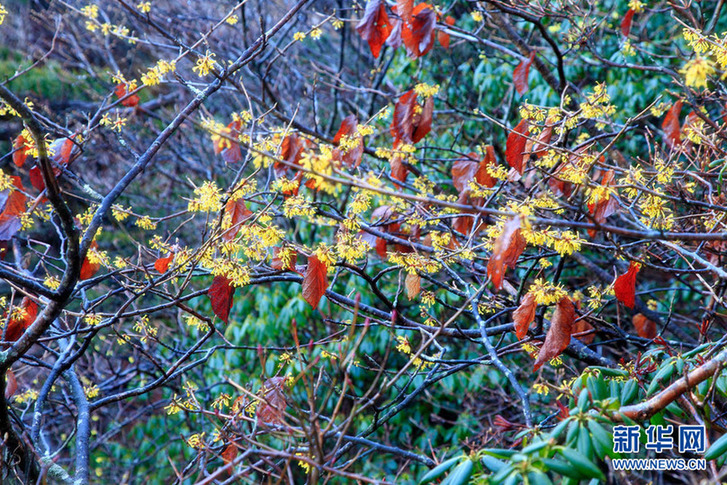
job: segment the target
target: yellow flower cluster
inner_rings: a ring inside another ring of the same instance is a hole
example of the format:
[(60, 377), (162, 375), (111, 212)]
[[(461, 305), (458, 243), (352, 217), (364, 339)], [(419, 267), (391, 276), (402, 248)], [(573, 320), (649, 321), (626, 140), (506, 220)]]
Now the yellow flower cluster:
[(118, 204), (114, 204), (112, 207), (112, 215), (118, 222), (122, 222), (128, 218), (131, 214), (131, 206), (127, 210), (122, 206)]
[(99, 395), (100, 393), (100, 389), (96, 384), (92, 384), (90, 385), (84, 386), (83, 390), (85, 395), (87, 399), (93, 399)]
[(430, 85), (426, 83), (418, 83), (414, 88), (417, 95), (423, 98), (428, 98), (434, 96), (438, 93), (440, 89), (440, 85)]
[(580, 106), (582, 118), (589, 119), (605, 118), (614, 114), (616, 110), (615, 106), (610, 104), (610, 97), (607, 92), (605, 84), (599, 83), (594, 88), (593, 92), (587, 95), (587, 102), (581, 103)]
[(169, 62), (165, 60), (159, 60), (154, 67), (150, 68), (147, 72), (141, 75), (141, 82), (146, 86), (152, 86), (160, 84), (164, 75), (170, 72), (174, 72), (176, 69), (176, 61)]
[(57, 290), (60, 285), (60, 280), (59, 278), (55, 276), (49, 275), (44, 280), (44, 285), (52, 290)]
[[(411, 356), (412, 352), (410, 344), (407, 338), (402, 336), (396, 336), (397, 341), (396, 350), (408, 356)], [(413, 357), (411, 362), (417, 371), (426, 369), (432, 365), (432, 363), (423, 360), (419, 357)]]
[(193, 315), (185, 315), (184, 319), (187, 325), (193, 328), (200, 330), (206, 330), (208, 327), (207, 323), (201, 320)]
[(329, 194), (335, 194), (340, 188), (340, 186), (331, 182), (325, 178), (333, 175), (333, 154), (330, 146), (322, 145), (320, 148), (320, 153), (316, 154), (310, 151), (305, 152), (301, 160), (301, 164), (304, 168), (313, 171), (306, 174), (306, 177), (314, 181), (317, 190), (321, 190)]
[(206, 50), (205, 55), (198, 58), (194, 67), (193, 66), (193, 71), (198, 74), (199, 77), (203, 77), (207, 76), (210, 72), (214, 70), (215, 62), (215, 54), (208, 50)]
[(150, 324), (149, 319), (147, 315), (141, 315), (136, 321), (133, 327), (134, 330), (142, 334), (140, 339), (142, 343), (146, 343), (149, 337), (156, 337), (158, 329)]
[(109, 127), (113, 131), (121, 132), (126, 124), (127, 118), (122, 118), (118, 112), (115, 113), (115, 117), (116, 118), (112, 119), (110, 113), (105, 113), (100, 121), (100, 125)]
[(139, 218), (135, 221), (135, 225), (140, 228), (146, 230), (152, 230), (156, 229), (157, 225), (149, 216), (144, 216)]
[(441, 264), (435, 260), (423, 255), (415, 253), (409, 253), (405, 254), (401, 253), (390, 253), (388, 256), (389, 261), (394, 264), (402, 266), (406, 270), (408, 274), (427, 273), (435, 273), (441, 269)]
[(660, 230), (670, 230), (674, 225), (675, 221), (673, 211), (669, 208), (667, 199), (661, 197), (653, 194), (646, 194), (639, 204), (639, 208), (644, 215), (641, 219), (642, 223), (649, 227)]
[(195, 198), (189, 201), (188, 206), (188, 211), (193, 212), (216, 212), (222, 209), (222, 194), (220, 190), (216, 185), (214, 181), (205, 181), (202, 186), (194, 189)]
[(534, 282), (529, 289), (529, 293), (534, 295), (536, 303), (540, 305), (551, 305), (560, 301), (563, 297), (567, 296), (567, 293), (561, 285), (555, 285), (538, 277)]
[(302, 196), (293, 196), (285, 200), (282, 209), (285, 216), (289, 218), (298, 216), (301, 217), (312, 217), (315, 213), (315, 209), (311, 203), (311, 202)]
[(8, 12), (5, 7), (1, 4), (0, 5), (0, 25), (2, 25), (8, 13)]
[(568, 230), (564, 231), (552, 230), (548, 229), (542, 230), (536, 230), (531, 227), (523, 227), (522, 234), (529, 244), (549, 247), (557, 252), (561, 255), (569, 255), (580, 250), (582, 245), (585, 241), (580, 238), (576, 232)]

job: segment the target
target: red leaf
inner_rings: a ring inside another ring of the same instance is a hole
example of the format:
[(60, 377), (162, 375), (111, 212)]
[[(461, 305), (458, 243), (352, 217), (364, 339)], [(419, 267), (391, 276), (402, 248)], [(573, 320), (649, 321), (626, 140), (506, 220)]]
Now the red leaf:
[(412, 13), (413, 7), (413, 0), (396, 0), (396, 13), (405, 21), (409, 22)]
[(404, 22), (402, 29), (402, 39), (407, 49), (408, 55), (413, 58), (417, 58), (423, 56), (433, 47), (434, 41), (434, 29), (437, 17), (435, 10), (429, 5), (425, 3), (420, 3), (412, 10), (411, 22)]
[[(595, 329), (585, 318), (581, 318), (575, 322), (573, 329), (573, 334), (577, 334)], [(591, 344), (595, 338), (595, 333), (591, 333), (586, 335), (575, 337), (580, 341), (587, 345)]]
[(638, 313), (632, 317), (632, 322), (636, 330), (638, 335), (643, 338), (650, 339), (654, 339), (657, 335), (657, 327), (656, 323), (649, 319), (645, 315)]
[(353, 138), (355, 145), (351, 146), (350, 140), (346, 150), (341, 157), (344, 164), (350, 167), (356, 167), (360, 164), (364, 151), (363, 138), (357, 133), (358, 121), (355, 115), (351, 114), (343, 120), (340, 127), (333, 140), (334, 144), (339, 145), (343, 137)]
[(621, 26), (621, 32), (623, 36), (628, 37), (631, 29), (633, 17), (635, 13), (634, 9), (629, 9), (622, 19)]
[(543, 365), (561, 354), (568, 346), (570, 342), (576, 316), (575, 307), (570, 298), (566, 296), (561, 299), (558, 303), (551, 319), (550, 327), (547, 332), (545, 340), (540, 350), (534, 366), (534, 371), (537, 371)]
[(386, 45), (396, 49), (402, 45), (402, 26), (404, 22), (399, 19), (394, 19), (394, 24), (390, 34), (386, 41)]
[(8, 189), (0, 193), (1, 197), (5, 201), (2, 212), (0, 215), (0, 241), (9, 241), (22, 227), (20, 215), (25, 212), (26, 208), (27, 197), (21, 191), (23, 187), (19, 177), (15, 176), (11, 176), (14, 184), (18, 190), (12, 189)]
[(20, 306), (24, 311), (21, 317), (15, 318), (11, 318), (5, 331), (5, 336), (4, 340), (7, 342), (15, 342), (22, 336), (26, 329), (32, 325), (36, 318), (38, 313), (38, 307), (36, 303), (28, 297), (24, 297)]
[(412, 89), (403, 94), (398, 100), (395, 107), (390, 131), (395, 140), (400, 140), (408, 144), (412, 143), (413, 123), (413, 117), (416, 105), (417, 93)]
[[(79, 277), (80, 280), (85, 280), (89, 279), (95, 275), (100, 268), (100, 263), (91, 263), (87, 255), (84, 259), (80, 270)], [(95, 240), (90, 245), (89, 251), (97, 248), (98, 246)]]
[(256, 409), (256, 416), (259, 422), (266, 425), (270, 425), (281, 424), (284, 412), (287, 405), (286, 397), (284, 391), (286, 377), (274, 377), (264, 382), (263, 386), (259, 392), (262, 396), (259, 404)]
[[(121, 105), (128, 107), (134, 107), (138, 105), (140, 99), (139, 99), (138, 95), (134, 94), (121, 101)], [(116, 96), (120, 99), (127, 95), (127, 86), (124, 82), (116, 86), (115, 91)]]
[(516, 335), (519, 340), (522, 340), (527, 334), (528, 329), (535, 317), (537, 306), (534, 293), (527, 293), (521, 301), (520, 306), (513, 312), (512, 317), (513, 321), (515, 324)]
[(225, 448), (221, 454), (221, 457), (225, 465), (229, 466), (235, 459), (238, 455), (238, 447), (233, 443), (229, 443)]
[[(615, 213), (618, 208), (618, 202), (614, 194), (608, 194), (608, 198), (601, 198), (593, 203), (588, 204), (589, 211), (591, 214), (595, 222), (599, 225), (605, 223), (607, 217)], [(609, 186), (613, 185), (614, 173), (611, 169), (603, 174), (601, 185), (604, 186)], [(588, 229), (589, 237), (594, 238), (597, 231), (594, 229)]]
[(406, 180), (409, 171), (407, 167), (403, 162), (401, 154), (397, 154), (392, 157), (390, 161), (391, 169), (391, 177), (395, 180), (403, 182)]
[[(437, 38), (441, 46), (445, 49), (449, 49), (450, 43), (450, 35), (444, 31), (440, 29), (437, 33)], [(445, 19), (445, 23), (450, 26), (455, 24), (455, 19), (448, 15)]]
[(219, 317), (223, 322), (228, 323), (229, 315), (233, 302), (235, 287), (230, 284), (231, 280), (223, 276), (216, 276), (213, 281), (207, 293), (210, 299), (212, 309), (215, 315)]
[(312, 255), (309, 259), (304, 275), (302, 285), (302, 293), (303, 297), (313, 308), (317, 308), (321, 298), (325, 293), (328, 286), (327, 267), (324, 263), (319, 260), (317, 256)]
[(530, 67), (535, 57), (535, 53), (533, 50), (530, 54), (528, 59), (522, 60), (514, 70), (513, 75), (513, 80), (517, 93), (522, 96), (528, 91), (528, 80)]
[(453, 184), (460, 194), (465, 191), (468, 187), (469, 182), (474, 180), (479, 167), (478, 163), (470, 159), (463, 159), (455, 162), (451, 169)]
[(682, 108), (682, 101), (679, 100), (675, 102), (667, 113), (662, 123), (662, 128), (666, 137), (665, 142), (669, 148), (674, 148), (679, 145), (681, 141), (679, 116)]
[(491, 144), (486, 146), (484, 159), (480, 162), (476, 177), (478, 183), (486, 187), (491, 188), (495, 186), (498, 181), (488, 173), (488, 167), (497, 167), (497, 161), (495, 155), (494, 147)]
[(523, 160), (525, 156), (525, 148), (528, 140), (526, 135), (529, 135), (529, 123), (527, 119), (523, 119), (518, 124), (510, 133), (508, 136), (506, 146), (506, 160), (510, 166), (522, 175), (524, 168)]
[(14, 395), (17, 390), (17, 381), (14, 373), (11, 368), (7, 370), (6, 377), (5, 399), (10, 399)]
[(366, 6), (363, 18), (360, 21), (356, 28), (362, 38), (368, 42), (372, 55), (378, 59), (382, 46), (390, 34), (391, 26), (383, 0), (369, 0)]
[(640, 268), (640, 264), (631, 261), (627, 272), (624, 274), (617, 277), (614, 283), (614, 290), (616, 298), (629, 308), (633, 308), (635, 304), (635, 289), (636, 277)]
[(419, 295), (421, 288), (421, 276), (415, 273), (416, 274), (407, 274), (405, 281), (405, 287), (407, 294), (408, 299), (411, 300), (415, 298)]
[(29, 176), (32, 186), (41, 192), (45, 189), (45, 185), (40, 168), (35, 164), (29, 171)]
[(226, 214), (230, 215), (230, 227), (222, 234), (222, 238), (230, 242), (238, 233), (242, 224), (250, 218), (253, 214), (253, 212), (249, 210), (242, 198), (233, 201), (232, 199), (228, 200), (225, 209)]
[[(75, 145), (70, 138), (60, 138), (53, 141), (49, 146), (49, 156), (52, 161), (61, 166), (65, 166), (69, 164), (73, 149)], [(56, 176), (60, 174), (60, 169), (54, 167), (54, 172)]]
[(157, 272), (164, 274), (168, 269), (168, 268), (174, 257), (174, 253), (171, 253), (169, 256), (157, 259), (154, 266)]
[(493, 249), (492, 254), (487, 266), (489, 279), (490, 277), (496, 290), (501, 289), (505, 271), (507, 267), (514, 268), (519, 257), (525, 248), (526, 242), (522, 235), (520, 226), (521, 222), (519, 216), (516, 216), (505, 223), (502, 233), (495, 242)]
[(25, 145), (27, 141), (22, 134), (15, 139), (12, 146), (14, 150), (13, 155), (13, 161), (18, 168), (22, 167), (27, 159), (28, 153), (27, 147)]
[(278, 247), (275, 247), (274, 250), (273, 258), (271, 262), (271, 268), (278, 270), (295, 270), (296, 265), (297, 261), (297, 252), (293, 248), (289, 263), (287, 265), (280, 259), (279, 254), (282, 248)]
[(413, 121), (415, 128), (412, 134), (412, 142), (417, 143), (422, 139), (431, 131), (434, 103), (434, 97), (428, 97), (424, 103), (421, 113), (415, 114)]

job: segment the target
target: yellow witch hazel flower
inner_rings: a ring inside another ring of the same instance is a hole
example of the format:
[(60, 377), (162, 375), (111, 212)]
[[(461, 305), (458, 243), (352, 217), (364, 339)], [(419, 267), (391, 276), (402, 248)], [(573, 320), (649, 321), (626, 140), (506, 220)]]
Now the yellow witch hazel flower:
[(534, 281), (529, 290), (529, 293), (534, 295), (536, 303), (540, 305), (551, 305), (560, 301), (563, 297), (567, 296), (567, 293), (561, 285), (556, 285), (539, 278)]
[(216, 212), (222, 209), (222, 195), (220, 190), (216, 185), (214, 181), (205, 181), (202, 186), (194, 189), (195, 199), (189, 200), (188, 209), (191, 212)]
[(707, 87), (707, 77), (713, 75), (715, 71), (714, 63), (708, 59), (699, 56), (688, 62), (680, 72), (685, 76), (685, 82), (687, 86), (696, 88)]
[(0, 25), (2, 25), (8, 12), (2, 4), (0, 4)]
[(193, 71), (199, 75), (197, 76), (203, 77), (207, 76), (210, 72), (214, 70), (215, 60), (215, 54), (208, 50), (206, 50), (205, 55), (200, 57), (197, 59), (195, 67), (193, 67)]

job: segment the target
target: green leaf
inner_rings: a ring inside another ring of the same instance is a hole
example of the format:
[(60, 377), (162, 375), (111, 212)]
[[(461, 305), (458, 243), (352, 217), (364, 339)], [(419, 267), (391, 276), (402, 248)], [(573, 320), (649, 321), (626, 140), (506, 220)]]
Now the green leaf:
[(712, 443), (705, 453), (704, 458), (706, 460), (713, 460), (717, 458), (722, 456), (727, 450), (727, 433)]
[(459, 461), (465, 457), (461, 456), (456, 456), (458, 457), (451, 458), (443, 462), (436, 466), (428, 472), (420, 479), (419, 483), (420, 485), (429, 483), (443, 475), (444, 473), (452, 467)]

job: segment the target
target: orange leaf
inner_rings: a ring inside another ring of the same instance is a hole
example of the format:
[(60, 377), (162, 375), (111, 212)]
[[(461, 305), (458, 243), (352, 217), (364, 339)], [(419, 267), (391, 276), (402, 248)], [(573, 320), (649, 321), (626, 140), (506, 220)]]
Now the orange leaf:
[[(575, 322), (573, 329), (573, 333), (576, 334), (592, 330), (595, 328), (584, 318), (581, 318)], [(591, 344), (595, 338), (595, 333), (591, 333), (586, 335), (575, 337), (580, 341), (587, 345)]]
[[(84, 259), (80, 270), (79, 277), (80, 280), (84, 280), (89, 279), (95, 275), (100, 268), (100, 263), (91, 263), (87, 255)], [(92, 241), (89, 251), (98, 247), (97, 241)]]
[(174, 257), (173, 251), (169, 256), (157, 259), (154, 266), (157, 272), (164, 274), (168, 269), (168, 268)]
[(530, 67), (535, 57), (535, 52), (532, 51), (527, 59), (522, 60), (516, 67), (513, 72), (513, 80), (517, 93), (522, 96), (528, 91), (528, 80)]
[(413, 121), (414, 129), (412, 136), (412, 142), (417, 143), (427, 135), (431, 130), (433, 115), (434, 101), (434, 97), (428, 97), (424, 103), (421, 113), (415, 114)]
[[(605, 223), (607, 217), (608, 217), (616, 212), (618, 208), (618, 202), (614, 194), (609, 194), (608, 198), (600, 198), (596, 202), (588, 204), (589, 211), (592, 216), (594, 221), (599, 225)], [(610, 170), (603, 174), (601, 185), (604, 186), (609, 186), (613, 185), (614, 175), (614, 171)], [(597, 231), (594, 229), (589, 229), (588, 232), (591, 238), (595, 237)]]
[(396, 13), (405, 21), (410, 21), (411, 16), (413, 8), (413, 0), (396, 0)]
[(274, 377), (264, 382), (261, 391), (262, 397), (259, 404), (256, 409), (256, 416), (259, 422), (266, 425), (271, 425), (280, 424), (287, 404), (284, 388), (286, 377)]
[(650, 339), (654, 339), (657, 335), (657, 326), (655, 322), (649, 319), (645, 315), (638, 313), (632, 317), (632, 322), (636, 330), (638, 335), (643, 338)]
[(228, 199), (225, 209), (226, 214), (230, 214), (230, 228), (225, 231), (221, 236), (227, 241), (231, 241), (238, 233), (242, 224), (252, 216), (253, 212), (249, 210), (242, 198), (238, 198), (237, 200)]
[[(468, 187), (470, 181), (474, 181), (480, 165), (472, 159), (463, 159), (455, 162), (452, 167), (451, 171), (453, 184), (460, 193), (464, 192)], [(470, 154), (471, 156), (475, 154)]]
[(317, 256), (312, 255), (309, 259), (304, 275), (302, 285), (302, 291), (303, 297), (313, 308), (317, 308), (321, 298), (325, 293), (328, 286), (327, 267), (324, 263), (319, 260)]
[(417, 96), (416, 92), (412, 89), (403, 94), (397, 101), (392, 119), (390, 131), (395, 140), (399, 140), (405, 143), (412, 143), (412, 134), (414, 130), (413, 123), (413, 119), (416, 103)]
[(15, 176), (11, 176), (13, 183), (18, 190), (10, 189), (0, 192), (0, 206), (4, 207), (0, 215), (0, 241), (9, 241), (22, 227), (20, 215), (24, 213), (26, 209), (27, 198), (21, 191), (23, 187), (19, 177)]
[[(441, 46), (445, 49), (449, 49), (450, 43), (450, 35), (444, 31), (440, 29), (437, 33), (437, 38)], [(445, 24), (451, 26), (455, 24), (455, 19), (448, 15), (445, 19)]]
[(527, 119), (523, 119), (518, 124), (510, 133), (508, 136), (506, 146), (506, 160), (509, 165), (522, 175), (524, 168), (523, 160), (525, 156), (525, 150), (528, 139), (527, 140), (527, 135), (529, 135), (529, 123)]
[[(75, 145), (70, 138), (60, 138), (53, 141), (49, 146), (49, 158), (58, 165), (65, 166), (69, 164), (73, 149)], [(56, 176), (60, 174), (60, 169), (54, 167), (54, 172)]]
[(280, 259), (279, 254), (282, 248), (278, 247), (275, 247), (274, 250), (273, 258), (271, 262), (271, 267), (276, 270), (295, 270), (296, 265), (297, 261), (297, 251), (293, 250), (290, 259), (289, 263), (287, 265)]
[(13, 155), (13, 161), (18, 168), (22, 167), (27, 159), (28, 153), (27, 147), (25, 146), (26, 140), (21, 133), (14, 141), (12, 146), (14, 150)]
[(223, 322), (228, 323), (229, 315), (233, 302), (235, 287), (230, 284), (231, 280), (223, 276), (216, 276), (213, 281), (207, 293), (210, 299), (212, 309), (215, 315), (219, 317)]
[(547, 332), (545, 340), (540, 350), (534, 366), (534, 371), (536, 371), (546, 363), (558, 356), (567, 348), (570, 342), (576, 316), (575, 307), (570, 298), (566, 296), (561, 299), (558, 303), (551, 319), (550, 327)]
[(617, 277), (614, 283), (614, 290), (616, 298), (629, 308), (633, 308), (635, 304), (635, 289), (636, 277), (640, 268), (640, 264), (631, 261), (627, 272), (624, 274)]
[(423, 56), (433, 47), (434, 41), (434, 28), (436, 24), (437, 15), (434, 9), (428, 4), (424, 3), (419, 3), (413, 10), (410, 22), (404, 22), (402, 26), (402, 39), (407, 50), (407, 54), (414, 59)]
[(225, 465), (230, 465), (235, 459), (238, 455), (238, 447), (233, 443), (229, 443), (221, 453), (221, 457)]
[(621, 26), (621, 32), (623, 36), (628, 37), (631, 29), (633, 17), (635, 13), (634, 9), (629, 9), (622, 19)]
[[(126, 98), (121, 101), (121, 104), (126, 107), (134, 107), (138, 105), (140, 99), (136, 93)], [(127, 95), (127, 86), (124, 82), (115, 86), (115, 92), (116, 96), (120, 99)]]
[(520, 306), (513, 312), (512, 317), (513, 321), (515, 324), (516, 335), (519, 340), (522, 340), (527, 334), (530, 325), (533, 321), (536, 314), (537, 305), (534, 293), (527, 293), (521, 301)]
[(9, 320), (4, 339), (7, 342), (15, 342), (22, 336), (26, 329), (32, 325), (36, 318), (38, 313), (38, 307), (36, 303), (28, 297), (24, 297), (20, 306), (24, 311), (21, 317), (13, 318)]
[(358, 121), (355, 114), (351, 114), (343, 120), (340, 127), (333, 140), (333, 144), (340, 145), (342, 137), (353, 138), (355, 141), (355, 145), (347, 149), (345, 153), (342, 156), (343, 163), (350, 167), (358, 167), (361, 161), (364, 151), (363, 138), (357, 133)]
[(369, 0), (366, 6), (363, 18), (361, 19), (356, 28), (362, 38), (368, 42), (372, 55), (378, 59), (382, 46), (390, 34), (391, 26), (383, 0)]
[(7, 370), (6, 377), (5, 399), (10, 399), (14, 395), (17, 390), (17, 381), (14, 373), (11, 368)]
[(405, 286), (408, 298), (411, 300), (415, 298), (419, 295), (421, 288), (421, 279), (420, 275), (416, 274), (407, 274), (405, 281)]
[(669, 148), (673, 148), (679, 145), (681, 141), (679, 116), (682, 108), (682, 101), (678, 99), (672, 106), (667, 113), (662, 123), (662, 128), (666, 137), (665, 142)]
[(501, 288), (505, 271), (507, 267), (514, 268), (519, 257), (525, 248), (526, 242), (524, 238), (521, 234), (521, 222), (519, 216), (516, 216), (506, 222), (504, 226), (503, 231), (494, 244), (492, 255), (487, 265), (488, 275), (497, 291)]

